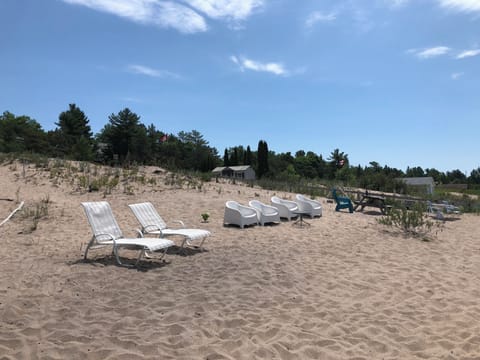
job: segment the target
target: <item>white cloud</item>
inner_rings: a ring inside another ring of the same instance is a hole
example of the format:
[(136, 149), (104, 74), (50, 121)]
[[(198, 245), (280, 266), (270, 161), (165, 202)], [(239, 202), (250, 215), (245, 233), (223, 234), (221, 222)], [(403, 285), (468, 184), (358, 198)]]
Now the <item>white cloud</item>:
[(457, 73), (452, 73), (451, 75), (451, 79), (453, 80), (457, 80), (465, 74), (462, 72), (455, 72)]
[(239, 22), (246, 19), (257, 9), (263, 7), (265, 0), (155, 0), (61, 0), (67, 3), (85, 6), (95, 10), (110, 13), (139, 23), (155, 25), (166, 28), (172, 28), (184, 33), (190, 33), (203, 32), (208, 29), (205, 19), (199, 12), (200, 12), (213, 19), (223, 19), (234, 23), (234, 28), (240, 28)]
[(231, 61), (238, 65), (243, 72), (246, 69), (259, 72), (266, 72), (271, 73), (275, 75), (284, 75), (284, 76), (288, 75), (288, 72), (281, 63), (276, 63), (272, 62), (268, 63), (263, 63), (253, 60), (246, 58), (234, 56), (230, 56)]
[(127, 70), (132, 73), (137, 74), (143, 75), (151, 77), (164, 78), (175, 78), (177, 79), (181, 77), (177, 74), (167, 71), (154, 69), (146, 66), (133, 64), (127, 67)]
[(244, 20), (250, 16), (255, 9), (263, 7), (264, 3), (264, 0), (182, 0), (192, 7), (210, 17), (215, 19), (224, 18), (236, 20)]
[(166, 28), (172, 28), (184, 33), (192, 33), (207, 31), (207, 25), (204, 18), (199, 14), (193, 10), (183, 5), (170, 1), (148, 0), (63, 0), (64, 2), (88, 7), (95, 10), (110, 13), (139, 23), (150, 24)]
[(448, 47), (444, 46), (439, 46), (435, 47), (427, 48), (421, 50), (417, 49), (411, 49), (406, 52), (413, 54), (417, 57), (421, 59), (427, 59), (444, 55), (451, 51), (452, 50)]
[(441, 6), (450, 9), (457, 11), (464, 12), (480, 12), (480, 1), (478, 0), (437, 0)]
[(306, 20), (305, 25), (309, 28), (313, 27), (316, 23), (325, 23), (334, 21), (337, 17), (337, 14), (333, 12), (326, 14), (319, 11), (314, 11), (316, 12), (313, 12), (308, 16)]
[(460, 59), (477, 56), (480, 55), (480, 49), (476, 49), (472, 50), (466, 50), (461, 52), (461, 53), (456, 56), (456, 59)]

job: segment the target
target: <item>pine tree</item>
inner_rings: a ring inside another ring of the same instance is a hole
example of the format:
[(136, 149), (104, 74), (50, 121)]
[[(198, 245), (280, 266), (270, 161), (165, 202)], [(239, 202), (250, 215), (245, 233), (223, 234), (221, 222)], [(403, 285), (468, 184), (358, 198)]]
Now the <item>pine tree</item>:
[(117, 114), (111, 114), (109, 117), (109, 123), (104, 127), (99, 135), (99, 140), (106, 143), (108, 147), (109, 156), (112, 160), (113, 155), (118, 155), (119, 163), (134, 161), (144, 163), (146, 159), (148, 145), (147, 130), (145, 126), (139, 122), (140, 117), (129, 109), (126, 108)]
[(230, 164), (228, 152), (227, 148), (225, 148), (223, 160), (224, 166), (226, 167), (230, 166)]
[(265, 174), (267, 174), (269, 170), (268, 157), (268, 146), (266, 142), (267, 141), (260, 140), (258, 144), (258, 152), (257, 150), (258, 156), (258, 161), (257, 174), (258, 178), (262, 178)]
[(245, 158), (244, 165), (252, 165), (252, 155), (251, 151), (250, 146), (247, 146), (247, 149), (245, 153)]
[(74, 104), (69, 104), (69, 110), (62, 112), (59, 116), (59, 121), (55, 123), (58, 127), (55, 131), (54, 139), (56, 139), (58, 148), (59, 155), (64, 156), (78, 160), (91, 160), (93, 153), (93, 139), (89, 121), (83, 111)]

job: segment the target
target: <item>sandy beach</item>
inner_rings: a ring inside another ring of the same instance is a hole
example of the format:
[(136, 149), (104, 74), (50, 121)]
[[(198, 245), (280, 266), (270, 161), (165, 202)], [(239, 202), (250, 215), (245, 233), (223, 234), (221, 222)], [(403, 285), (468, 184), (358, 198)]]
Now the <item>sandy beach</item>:
[[(434, 240), (427, 242), (403, 236), (377, 223), (379, 214), (371, 212), (334, 212), (334, 205), (322, 197), (323, 217), (309, 220), (310, 227), (299, 228), (286, 221), (278, 225), (242, 229), (223, 226), (224, 203), (229, 199), (245, 203), (255, 198), (268, 204), (272, 195), (293, 199), (294, 194), (270, 191), (227, 182), (199, 184), (188, 178), (171, 182), (169, 174), (152, 167), (141, 169), (145, 180), (118, 185), (109, 193), (83, 191), (78, 184), (79, 174), (57, 175), (28, 165), (24, 175), (22, 166), (14, 163), (0, 165), (0, 222), (24, 200), (26, 207), (35, 208), (40, 202), (47, 203), (48, 213), (32, 228), (32, 220), (18, 213), (0, 229), (0, 359), (357, 359), (480, 359), (480, 216), (465, 214), (445, 223), (445, 228)], [(174, 251), (168, 254), (166, 261), (144, 260), (141, 270), (118, 267), (108, 248), (90, 252), (88, 262), (83, 262), (83, 251), (92, 234), (80, 202), (108, 200), (125, 235), (135, 236), (136, 220), (127, 205), (134, 202), (151, 201), (168, 224), (179, 218), (189, 227), (206, 229), (212, 232), (202, 252), (191, 250), (183, 255)], [(207, 223), (202, 222), (201, 214), (207, 212), (210, 216)]]

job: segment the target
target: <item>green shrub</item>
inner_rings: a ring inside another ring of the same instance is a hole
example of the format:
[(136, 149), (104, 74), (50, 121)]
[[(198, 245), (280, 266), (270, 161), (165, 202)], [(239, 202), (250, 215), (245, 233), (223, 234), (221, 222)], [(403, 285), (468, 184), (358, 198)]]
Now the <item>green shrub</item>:
[(207, 213), (202, 213), (201, 216), (203, 220), (203, 222), (207, 222), (209, 218), (209, 214)]
[(204, 182), (208, 182), (212, 179), (213, 175), (212, 173), (201, 173), (198, 175), (201, 181)]
[(424, 240), (429, 240), (433, 236), (437, 236), (438, 232), (443, 230), (444, 222), (432, 221), (432, 220), (425, 211), (426, 209), (421, 204), (417, 204), (408, 209), (404, 206), (394, 207), (383, 217), (377, 221), (381, 224), (390, 227), (394, 227), (400, 229), (405, 235), (415, 237), (420, 237)]
[(32, 222), (30, 224), (23, 232), (30, 233), (36, 230), (40, 219), (48, 216), (50, 201), (49, 196), (47, 195), (42, 199), (40, 201), (29, 206), (25, 206), (22, 210), (21, 217)]

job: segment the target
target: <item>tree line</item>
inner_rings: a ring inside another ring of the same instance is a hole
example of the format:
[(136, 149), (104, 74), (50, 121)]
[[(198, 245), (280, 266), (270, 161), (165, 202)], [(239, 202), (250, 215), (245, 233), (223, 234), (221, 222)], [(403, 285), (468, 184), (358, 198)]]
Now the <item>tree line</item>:
[(97, 134), (93, 134), (88, 118), (82, 110), (73, 103), (66, 110), (60, 113), (54, 130), (44, 131), (37, 121), (25, 115), (17, 116), (7, 111), (0, 115), (0, 153), (15, 153), (30, 152), (52, 157), (84, 161), (93, 161), (104, 164), (125, 166), (131, 164), (157, 165), (173, 170), (183, 170), (207, 172), (218, 166), (250, 165), (255, 169), (258, 178), (268, 178), (281, 181), (293, 182), (302, 179), (314, 179), (327, 180), (374, 190), (391, 191), (398, 191), (402, 184), (396, 180), (403, 177), (413, 177), (432, 176), (436, 182), (441, 184), (466, 183), (478, 187), (480, 183), (480, 168), (475, 169), (468, 176), (459, 170), (441, 172), (435, 169), (423, 169), (419, 167), (408, 168), (404, 171), (371, 161), (368, 166), (350, 166), (348, 155), (335, 148), (325, 160), (322, 155), (310, 151), (298, 150), (294, 155), (290, 152), (279, 153), (269, 150), (266, 140), (260, 140), (256, 151), (241, 145), (226, 148), (222, 159), (215, 148), (210, 146), (201, 133), (195, 130), (187, 132), (181, 131), (177, 134), (168, 134), (156, 128), (154, 124), (146, 125), (141, 122), (139, 116), (127, 108), (108, 116), (108, 122)]

